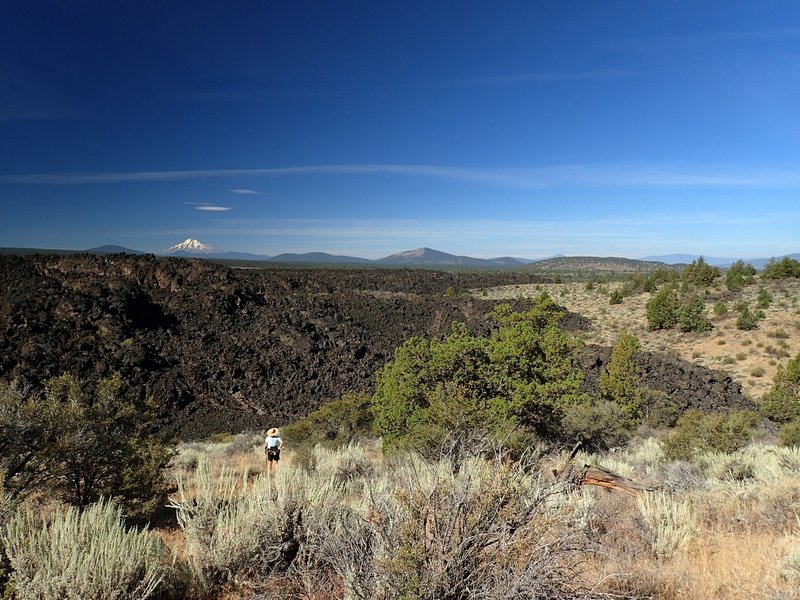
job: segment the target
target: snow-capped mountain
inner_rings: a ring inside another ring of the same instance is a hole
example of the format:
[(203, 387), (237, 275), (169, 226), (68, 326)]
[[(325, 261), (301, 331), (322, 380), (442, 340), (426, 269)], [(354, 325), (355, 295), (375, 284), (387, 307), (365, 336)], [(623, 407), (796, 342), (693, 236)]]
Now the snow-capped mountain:
[(163, 250), (163, 254), (171, 255), (172, 254), (189, 254), (206, 255), (220, 252), (218, 248), (212, 245), (203, 243), (197, 240), (189, 238), (180, 243)]

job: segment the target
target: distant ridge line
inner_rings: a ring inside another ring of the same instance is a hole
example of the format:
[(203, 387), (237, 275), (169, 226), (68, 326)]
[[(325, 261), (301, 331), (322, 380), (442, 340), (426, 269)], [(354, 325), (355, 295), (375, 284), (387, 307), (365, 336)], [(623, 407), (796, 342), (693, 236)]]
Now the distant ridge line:
[[(418, 267), (520, 269), (575, 271), (606, 271), (610, 272), (649, 271), (689, 264), (702, 255), (672, 254), (645, 257), (637, 259), (620, 257), (574, 256), (557, 255), (534, 259), (509, 256), (485, 259), (451, 254), (426, 247), (399, 252), (374, 260), (355, 256), (337, 255), (324, 252), (284, 253), (274, 256), (232, 251), (194, 252), (190, 249), (152, 253), (110, 244), (84, 250), (64, 249), (0, 247), (0, 254), (13, 255), (47, 254), (68, 255), (84, 253), (95, 254), (115, 254), (119, 253), (136, 255), (151, 254), (184, 258), (197, 258), (211, 260), (225, 260), (280, 264), (358, 265)], [(800, 252), (767, 258), (749, 258), (741, 259), (759, 270), (771, 261), (786, 258), (800, 260)], [(703, 257), (708, 264), (725, 268), (740, 259), (713, 257)]]

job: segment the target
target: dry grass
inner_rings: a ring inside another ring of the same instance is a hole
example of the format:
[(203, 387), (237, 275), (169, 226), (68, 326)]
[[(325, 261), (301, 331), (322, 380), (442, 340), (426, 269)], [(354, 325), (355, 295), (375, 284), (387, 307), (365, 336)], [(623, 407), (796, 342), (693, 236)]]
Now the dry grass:
[[(544, 284), (503, 286), (486, 290), (486, 296), (481, 291), (480, 298), (507, 299), (534, 297), (545, 292), (561, 305), (591, 320), (592, 329), (584, 334), (585, 341), (611, 346), (623, 329), (636, 336), (644, 349), (660, 353), (670, 352), (685, 360), (728, 373), (751, 398), (758, 399), (769, 389), (779, 364), (800, 353), (800, 279), (763, 283), (773, 297), (772, 305), (764, 310), (765, 316), (755, 331), (740, 331), (736, 329), (736, 313), (732, 305), (739, 300), (747, 301), (751, 308), (755, 307), (760, 284), (749, 286), (738, 294), (729, 294), (723, 285), (703, 297), (707, 307), (707, 312), (714, 326), (712, 331), (704, 334), (682, 333), (677, 330), (648, 331), (645, 307), (651, 296), (650, 292), (624, 298), (621, 304), (613, 305), (609, 304), (609, 292), (622, 287), (623, 283), (607, 283), (587, 291), (585, 283)], [(727, 314), (720, 316), (713, 315), (712, 306), (721, 297), (725, 297), (729, 309)], [(760, 377), (751, 375), (759, 369), (764, 369)]]
[(714, 533), (697, 539), (687, 558), (687, 563), (680, 571), (689, 575), (685, 585), (686, 595), (696, 598), (773, 598), (780, 594), (793, 593), (793, 588), (780, 574), (779, 565), (793, 546), (789, 537), (777, 533), (735, 534)]
[[(574, 574), (576, 586), (588, 597), (733, 599), (740, 598), (800, 598), (796, 590), (800, 568), (800, 454), (797, 450), (756, 444), (733, 454), (709, 453), (694, 463), (664, 463), (660, 442), (651, 438), (634, 443), (625, 451), (604, 455), (579, 455), (577, 460), (598, 464), (645, 484), (672, 492), (661, 499), (674, 501), (676, 509), (673, 526), (653, 518), (636, 498), (594, 487), (555, 493), (545, 505), (560, 510), (568, 508), (572, 517), (558, 525), (571, 534), (584, 535), (589, 542)], [(430, 521), (436, 495), (424, 475), (428, 470), (443, 482), (456, 480), (446, 463), (428, 466), (414, 461), (376, 460), (375, 445), (345, 448), (339, 453), (316, 449), (308, 475), (340, 482), (338, 506), (362, 514), (343, 539), (360, 539), (354, 526), (391, 524), (393, 536), (398, 531), (412, 534), (405, 543), (414, 548), (434, 534), (431, 523), (448, 525), (446, 510)], [(283, 590), (281, 597), (345, 597), (337, 584), (313, 591), (318, 579), (301, 582), (299, 572), (289, 571), (281, 582), (269, 578), (265, 586), (276, 585)], [(243, 465), (231, 478), (242, 482), (254, 459), (249, 451), (236, 456), (209, 445), (215, 468)], [(667, 553), (654, 544), (656, 527), (662, 536), (670, 526), (679, 529), (687, 518), (693, 521), (689, 542), (672, 545)], [(398, 561), (399, 546), (389, 545), (377, 565), (384, 569)], [(731, 481), (727, 465), (748, 464), (748, 479)], [(234, 600), (250, 597), (244, 588), (226, 587), (223, 598)], [(163, 538), (172, 548), (183, 548), (182, 532), (173, 532)], [(238, 493), (255, 493), (264, 473), (254, 478), (252, 488), (241, 485)], [(473, 493), (474, 481), (463, 488), (470, 498), (487, 499), (485, 492)], [(302, 472), (282, 463), (283, 477), (300, 477)], [(418, 496), (426, 509), (400, 507)], [(551, 457), (541, 470), (563, 464), (564, 457)], [(519, 492), (539, 484), (533, 479), (515, 484)], [(306, 585), (305, 592), (292, 595), (287, 586)], [(413, 486), (403, 484), (406, 475), (414, 473)], [(486, 474), (497, 474), (496, 467), (486, 464)], [(440, 489), (445, 500), (452, 490), (448, 487)], [(403, 558), (415, 565), (413, 552)], [(353, 564), (347, 554), (343, 563)], [(195, 445), (188, 452), (200, 451)], [(690, 516), (679, 517), (680, 510)]]
[(793, 581), (787, 580), (781, 573), (781, 566), (785, 558), (796, 545), (796, 540), (784, 535), (775, 533), (751, 534), (726, 534), (707, 531), (696, 537), (686, 553), (667, 561), (660, 561), (650, 556), (640, 554), (635, 556), (613, 549), (608, 553), (596, 555), (586, 571), (596, 583), (595, 590), (599, 592), (615, 593), (625, 597), (679, 598), (705, 600), (796, 598), (800, 596)]

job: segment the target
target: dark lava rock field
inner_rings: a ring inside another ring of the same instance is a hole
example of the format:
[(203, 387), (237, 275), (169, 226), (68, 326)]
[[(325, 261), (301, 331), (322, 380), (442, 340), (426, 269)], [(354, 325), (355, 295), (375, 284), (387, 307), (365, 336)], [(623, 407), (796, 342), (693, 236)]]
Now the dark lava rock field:
[[(444, 336), (453, 320), (463, 321), (475, 332), (489, 333), (493, 325), (487, 317), (496, 303), (461, 293), (468, 289), (537, 281), (540, 276), (524, 271), (436, 271), (420, 269), (290, 268), (238, 269), (201, 260), (122, 255), (0, 256), (0, 378), (38, 386), (47, 378), (69, 372), (84, 380), (93, 380), (119, 372), (132, 391), (157, 401), (161, 431), (191, 440), (215, 432), (254, 429), (289, 423), (348, 391), (373, 391), (376, 371), (392, 356), (394, 349), (411, 335)], [(746, 405), (740, 388), (722, 374), (653, 355), (639, 363), (648, 387), (681, 393), (689, 406), (716, 407)], [(608, 349), (599, 349), (581, 361), (591, 380), (608, 356)], [(568, 321), (573, 328), (586, 323), (575, 314)]]

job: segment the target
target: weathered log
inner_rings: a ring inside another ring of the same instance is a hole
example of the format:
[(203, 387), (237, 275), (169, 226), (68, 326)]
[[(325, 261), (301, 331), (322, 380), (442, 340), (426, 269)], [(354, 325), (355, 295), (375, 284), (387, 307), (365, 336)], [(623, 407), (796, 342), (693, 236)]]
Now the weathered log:
[(600, 467), (591, 465), (584, 465), (578, 478), (577, 483), (580, 485), (591, 485), (619, 491), (636, 497), (639, 493), (652, 490), (624, 477), (620, 476)]
[(579, 441), (572, 451), (564, 467), (560, 470), (554, 470), (554, 474), (557, 480), (569, 482), (575, 485), (591, 485), (619, 491), (635, 497), (640, 493), (653, 490), (596, 465), (585, 464), (578, 468), (574, 460), (580, 447)]

